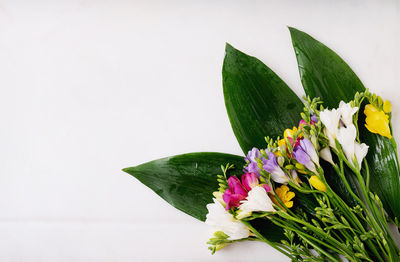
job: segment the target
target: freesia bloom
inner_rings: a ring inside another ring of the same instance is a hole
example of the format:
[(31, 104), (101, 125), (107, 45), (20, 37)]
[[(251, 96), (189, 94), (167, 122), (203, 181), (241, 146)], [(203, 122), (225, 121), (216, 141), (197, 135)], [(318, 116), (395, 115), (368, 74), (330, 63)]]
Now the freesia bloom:
[(344, 101), (340, 101), (338, 110), (341, 116), (341, 120), (345, 126), (349, 126), (353, 124), (353, 117), (354, 113), (356, 113), (358, 109), (358, 107), (353, 107), (349, 104), (351, 103), (345, 103)]
[(347, 159), (351, 162), (352, 162), (355, 153), (355, 149), (354, 145), (356, 137), (356, 133), (357, 133), (355, 126), (352, 124), (347, 127), (341, 127), (338, 132), (337, 137), (338, 142), (340, 143), (342, 147)]
[(339, 130), (337, 137), (338, 141), (341, 145), (345, 154), (346, 157), (350, 163), (354, 165), (353, 161), (354, 163), (355, 159), (358, 163), (358, 168), (361, 169), (361, 164), (363, 159), (366, 155), (368, 151), (368, 146), (364, 143), (360, 144), (355, 141), (356, 137), (356, 130), (355, 126), (352, 124), (347, 127), (341, 127)]
[(299, 186), (299, 182), (300, 183), (302, 182), (299, 177), (297, 172), (295, 172), (297, 171), (293, 169), (291, 170), (290, 171), (290, 175), (291, 173), (292, 180), (295, 184)]
[(392, 138), (389, 125), (389, 116), (384, 113), (384, 112), (379, 110), (374, 106), (370, 104), (367, 104), (365, 108), (364, 113), (366, 116), (366, 123), (365, 125), (368, 130), (372, 133), (376, 133), (380, 135), (388, 138)]
[(362, 161), (367, 154), (369, 146), (364, 143), (360, 144), (356, 142), (355, 145), (355, 156), (358, 163), (359, 170), (361, 167)]
[(317, 173), (316, 167), (315, 166), (313, 160), (313, 158), (318, 165), (319, 165), (318, 155), (317, 154), (314, 147), (311, 142), (306, 138), (305, 138), (300, 141), (300, 145), (294, 148), (293, 153), (294, 158), (312, 172)]
[(317, 123), (318, 121), (317, 115), (315, 114), (314, 113), (311, 117), (311, 122)]
[(245, 161), (254, 162), (256, 162), (256, 159), (259, 158), (260, 158), (261, 154), (260, 150), (254, 147), (252, 150), (248, 151), (248, 153), (245, 159)]
[(263, 187), (259, 186), (256, 186), (249, 191), (248, 196), (245, 200), (242, 200), (241, 203), (242, 203), (239, 208), (243, 213), (244, 214), (248, 214), (248, 215), (252, 212), (272, 212), (276, 210), (273, 207), (272, 202), (266, 191)]
[[(310, 123), (312, 125), (314, 125), (315, 127), (315, 125), (318, 121), (318, 119), (316, 115), (317, 114), (313, 114), (310, 119)], [(299, 123), (299, 127), (301, 130), (303, 126), (306, 125), (308, 126), (309, 124), (309, 123), (308, 123), (303, 119), (301, 119)]]
[(391, 111), (392, 106), (390, 102), (391, 101), (385, 100), (383, 104), (383, 109), (385, 113), (390, 113)]
[(212, 200), (215, 202), (207, 205), (208, 212), (205, 223), (213, 227), (214, 227), (214, 231), (221, 231), (225, 233), (225, 234), (229, 236), (228, 240), (235, 240), (249, 237), (250, 232), (246, 226), (238, 220), (235, 219), (232, 214), (231, 214), (225, 210), (222, 204), (215, 199)]
[(298, 131), (299, 130), (295, 127), (291, 128), (293, 129), (286, 129), (284, 132), (284, 138), (288, 137), (292, 138), (294, 134), (296, 134)]
[[(293, 201), (290, 201), (295, 197), (295, 193), (290, 191), (289, 192), (289, 187), (285, 185), (283, 185), (280, 187), (275, 189), (275, 192), (282, 202), (287, 208), (289, 208), (293, 207)], [(279, 202), (275, 197), (272, 197), (272, 201), (276, 204), (282, 208), (283, 208)]]
[(249, 191), (256, 186), (260, 185), (257, 177), (254, 173), (245, 173), (247, 174), (243, 174), (241, 178), (242, 180), (242, 184), (247, 191)]
[(259, 172), (260, 170), (259, 166), (258, 168), (257, 159), (261, 158), (261, 154), (260, 150), (254, 147), (252, 150), (250, 150), (245, 158), (245, 161), (249, 163), (248, 164), (245, 168), (246, 172), (251, 173), (255, 173), (259, 178), (260, 174)]
[(332, 164), (333, 165), (335, 165), (333, 161), (331, 152), (329, 147), (326, 147), (322, 149), (319, 153), (320, 157), (326, 161)]
[(336, 146), (335, 141), (338, 130), (339, 123), (340, 117), (340, 113), (338, 110), (334, 109), (330, 110), (326, 109), (320, 112), (320, 119), (326, 128), (324, 130), (325, 135), (328, 137), (329, 143), (332, 148), (336, 148)]
[(288, 182), (288, 177), (280, 167), (277, 162), (276, 157), (272, 152), (267, 152), (268, 158), (269, 159), (262, 158), (264, 171), (265, 170), (271, 174), (271, 177), (273, 181), (283, 184)]
[(231, 176), (230, 178), (229, 176), (228, 182), (229, 188), (225, 190), (225, 191), (222, 197), (224, 201), (226, 204), (226, 208), (227, 210), (231, 208), (232, 207), (237, 207), (240, 205), (240, 201), (246, 198), (247, 196), (247, 192), (246, 190), (241, 183), (239, 179), (235, 176)]
[(251, 162), (245, 167), (245, 171), (249, 173), (253, 173), (257, 175), (258, 178), (260, 175), (259, 170), (260, 172), (260, 168), (258, 167), (258, 163), (256, 162)]
[(319, 166), (319, 158), (317, 153), (312, 142), (308, 139), (306, 138), (304, 138), (300, 140), (300, 145), (303, 150), (307, 153), (313, 162)]
[(327, 189), (325, 184), (316, 176), (311, 176), (309, 180), (309, 181), (314, 188), (320, 191), (325, 192), (326, 190)]

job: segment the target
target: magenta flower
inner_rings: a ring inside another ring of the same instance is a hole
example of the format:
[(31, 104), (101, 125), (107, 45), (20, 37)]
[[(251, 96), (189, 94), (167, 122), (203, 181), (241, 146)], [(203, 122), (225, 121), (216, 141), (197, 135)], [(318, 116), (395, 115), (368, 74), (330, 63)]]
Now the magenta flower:
[(244, 200), (247, 196), (248, 194), (246, 190), (241, 183), (239, 179), (235, 176), (231, 176), (230, 178), (229, 176), (228, 182), (229, 188), (225, 190), (225, 191), (222, 197), (224, 201), (226, 204), (226, 210), (228, 210), (232, 207), (237, 207), (240, 205), (240, 201)]
[[(318, 119), (316, 115), (317, 114), (313, 114), (311, 117), (310, 122), (310, 124), (315, 126), (315, 125), (318, 121)], [(306, 121), (302, 119), (299, 124), (299, 127), (301, 130), (303, 125), (307, 125), (307, 126), (309, 125)]]
[(261, 185), (265, 190), (266, 192), (270, 192), (271, 191), (271, 187), (267, 184), (263, 184)]
[(242, 178), (242, 184), (247, 191), (249, 191), (254, 187), (259, 185), (259, 182), (256, 174), (252, 173), (247, 173), (243, 175), (242, 174), (241, 180)]

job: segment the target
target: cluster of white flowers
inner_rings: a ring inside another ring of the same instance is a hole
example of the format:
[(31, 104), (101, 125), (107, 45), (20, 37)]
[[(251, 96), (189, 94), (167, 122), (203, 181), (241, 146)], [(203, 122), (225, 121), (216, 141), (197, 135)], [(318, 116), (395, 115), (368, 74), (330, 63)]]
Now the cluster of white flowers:
[[(353, 107), (348, 103), (341, 101), (339, 105), (339, 108), (330, 110), (326, 109), (320, 112), (320, 119), (325, 127), (324, 132), (329, 140), (330, 147), (337, 149), (335, 140), (337, 140), (341, 146), (346, 157), (351, 164), (358, 163), (358, 168), (361, 169), (361, 164), (368, 151), (368, 146), (364, 143), (360, 144), (356, 141), (357, 131), (355, 126), (353, 123), (353, 116), (357, 111), (359, 107)], [(333, 163), (330, 151), (325, 148), (320, 153), (321, 157), (329, 162)]]
[(207, 206), (208, 212), (205, 223), (212, 226), (214, 232), (219, 231), (223, 232), (229, 236), (228, 240), (235, 240), (249, 237), (250, 232), (246, 226), (238, 220), (235, 219), (232, 214), (230, 214), (218, 200), (214, 198), (214, 203), (208, 204)]
[[(222, 203), (223, 203), (222, 199), (219, 200), (215, 198), (213, 203), (207, 205), (208, 212), (205, 223), (213, 227), (212, 228), (213, 232), (220, 231), (224, 232), (225, 234), (229, 236), (228, 240), (235, 240), (249, 237), (250, 233), (249, 229), (242, 223), (226, 210)], [(240, 219), (251, 215), (251, 212), (270, 212), (275, 211), (272, 202), (265, 189), (261, 186), (257, 185), (250, 190), (246, 199), (242, 201), (240, 207), (239, 205), (238, 218)]]

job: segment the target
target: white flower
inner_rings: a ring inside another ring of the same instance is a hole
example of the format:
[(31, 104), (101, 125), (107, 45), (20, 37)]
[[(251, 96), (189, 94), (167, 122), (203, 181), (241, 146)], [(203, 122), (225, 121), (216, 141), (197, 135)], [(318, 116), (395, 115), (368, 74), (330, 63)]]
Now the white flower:
[(335, 149), (337, 149), (336, 146), (335, 140), (336, 138), (336, 134), (332, 134), (326, 129), (328, 128), (324, 128), (323, 131), (325, 135), (328, 139), (329, 143), (329, 146)]
[(290, 173), (292, 177), (292, 182), (293, 182), (298, 186), (300, 186), (301, 181), (296, 170), (292, 169), (291, 171), (290, 169)]
[(355, 155), (358, 163), (359, 169), (361, 169), (362, 163), (362, 161), (367, 154), (369, 146), (364, 143), (360, 144), (359, 143), (355, 143)]
[(338, 132), (337, 137), (337, 139), (341, 145), (347, 159), (352, 163), (355, 155), (355, 144), (356, 134), (357, 132), (355, 126), (352, 124), (347, 127), (341, 127)]
[(329, 147), (326, 147), (322, 149), (319, 153), (320, 157), (326, 161), (332, 164), (333, 165), (335, 165), (333, 161), (331, 152)]
[(239, 208), (243, 213), (248, 214), (252, 212), (272, 212), (276, 210), (273, 207), (272, 202), (266, 191), (263, 187), (259, 186), (256, 186), (249, 191), (248, 196), (248, 197), (244, 200), (240, 202), (242, 203)]
[(218, 200), (214, 198), (214, 203), (207, 204), (208, 214), (207, 214), (205, 223), (211, 226), (213, 226), (215, 231), (221, 231), (225, 233), (225, 234), (229, 236), (228, 240), (233, 240), (245, 238), (249, 236), (250, 232), (246, 226), (238, 220), (235, 219), (232, 214), (229, 213)]
[(274, 182), (282, 184), (287, 184), (289, 181), (288, 176), (280, 169), (273, 172), (271, 174), (271, 178)]
[(352, 125), (353, 123), (353, 114), (357, 112), (358, 108), (359, 107), (351, 107), (350, 103), (345, 103), (344, 101), (340, 101), (339, 107), (338, 110), (341, 116), (341, 119), (344, 124), (346, 127)]
[(338, 110), (334, 109), (330, 110), (326, 109), (320, 112), (320, 119), (326, 128), (325, 133), (327, 136), (329, 140), (330, 144), (331, 147), (336, 148), (335, 141), (336, 135), (337, 137), (338, 128), (340, 117), (340, 113)]

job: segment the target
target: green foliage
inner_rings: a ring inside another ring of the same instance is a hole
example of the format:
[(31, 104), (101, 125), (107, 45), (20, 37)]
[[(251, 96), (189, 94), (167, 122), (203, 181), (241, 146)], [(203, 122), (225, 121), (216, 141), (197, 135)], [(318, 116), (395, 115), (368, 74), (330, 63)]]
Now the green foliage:
[(230, 175), (235, 174), (240, 176), (242, 173), (243, 157), (228, 154), (218, 153), (190, 153), (156, 160), (134, 167), (127, 168), (123, 170), (136, 178), (151, 189), (169, 203), (178, 209), (204, 222), (207, 212), (206, 204), (212, 203), (213, 192), (218, 190), (218, 186), (217, 175), (221, 173), (220, 167), (221, 163), (230, 163), (235, 166), (226, 171)]
[(225, 57), (222, 70), (223, 80), (223, 86), (226, 109), (232, 126), (233, 131), (242, 149), (245, 154), (254, 147), (260, 148), (265, 148), (266, 144), (263, 138), (267, 135), (274, 138), (280, 136), (286, 128), (297, 125), (300, 119), (300, 113), (303, 107), (302, 102), (290, 88), (268, 67), (255, 57), (249, 56), (242, 52), (227, 44)]
[[(324, 107), (337, 108), (341, 100), (348, 102), (353, 99), (357, 92), (361, 93), (367, 91), (357, 76), (352, 70), (337, 54), (320, 42), (316, 40), (307, 34), (294, 28), (289, 28), (291, 34), (293, 46), (295, 51), (302, 83), (306, 94), (312, 98), (319, 97), (324, 103)], [(364, 114), (360, 112), (358, 124), (360, 136), (360, 140), (368, 145), (369, 149), (366, 160), (370, 165), (370, 189), (378, 194), (391, 218), (400, 217), (400, 200), (399, 164), (397, 158), (395, 141), (370, 132), (364, 126), (365, 121)], [(341, 184), (339, 180), (335, 181), (333, 172), (331, 176), (326, 175), (328, 181), (330, 185), (334, 183), (339, 183), (338, 190), (344, 192), (343, 196), (350, 205), (353, 202), (346, 191), (341, 189), (345, 186)], [(373, 103), (380, 103), (378, 97), (372, 95), (370, 98)], [(352, 188), (356, 188), (355, 184), (351, 183)], [(363, 113), (363, 106), (359, 111)], [(351, 182), (351, 177), (347, 179)]]

